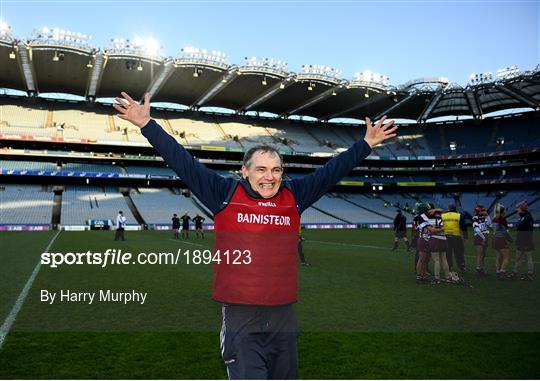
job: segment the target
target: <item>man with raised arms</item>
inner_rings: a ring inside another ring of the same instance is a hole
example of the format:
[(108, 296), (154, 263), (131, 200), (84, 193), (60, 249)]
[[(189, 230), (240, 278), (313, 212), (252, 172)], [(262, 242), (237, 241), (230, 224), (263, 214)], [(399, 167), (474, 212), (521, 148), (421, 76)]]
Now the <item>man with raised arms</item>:
[(222, 303), (221, 353), (230, 379), (298, 379), (297, 339), (298, 327), (293, 305), (297, 300), (297, 244), (301, 213), (326, 193), (341, 179), (362, 162), (376, 145), (396, 135), (392, 120), (384, 125), (385, 116), (374, 125), (367, 117), (365, 138), (355, 143), (346, 151), (327, 162), (325, 166), (302, 178), (283, 180), (283, 164), (281, 155), (275, 148), (268, 146), (253, 147), (245, 153), (242, 168), (242, 180), (222, 177), (196, 160), (172, 137), (165, 132), (150, 116), (150, 100), (147, 94), (142, 104), (137, 103), (127, 93), (122, 93), (123, 98), (115, 98), (118, 103), (112, 106), (119, 112), (119, 117), (136, 125), (169, 166), (176, 172), (193, 193), (214, 215), (216, 252), (238, 251), (249, 255), (249, 261), (237, 262), (222, 261), (214, 265), (213, 299)]

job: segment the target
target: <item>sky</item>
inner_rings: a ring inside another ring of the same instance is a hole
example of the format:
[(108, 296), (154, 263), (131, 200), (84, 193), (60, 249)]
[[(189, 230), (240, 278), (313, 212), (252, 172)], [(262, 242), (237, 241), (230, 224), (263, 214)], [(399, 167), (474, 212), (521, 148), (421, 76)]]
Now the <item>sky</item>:
[(226, 53), (230, 63), (242, 65), (246, 56), (268, 57), (287, 62), (291, 71), (300, 72), (303, 64), (323, 65), (341, 70), (343, 79), (351, 79), (354, 73), (368, 70), (390, 76), (390, 85), (399, 85), (416, 78), (442, 76), (459, 85), (466, 85), (471, 73), (494, 72), (500, 68), (516, 65), (522, 70), (533, 70), (540, 62), (540, 0), (484, 1), (402, 1), (398, 0), (386, 1), (339, 0), (335, 1), (299, 0), (256, 1), (236, 0), (191, 1), (173, 0), (144, 1), (134, 0), (52, 1), (30, 0), (0, 0), (0, 18), (11, 26), (12, 32), (17, 38), (29, 38), (34, 28), (55, 27), (91, 35), (94, 46), (104, 48), (109, 46), (111, 38), (154, 37), (162, 45), (166, 56), (177, 56), (183, 47), (192, 46)]

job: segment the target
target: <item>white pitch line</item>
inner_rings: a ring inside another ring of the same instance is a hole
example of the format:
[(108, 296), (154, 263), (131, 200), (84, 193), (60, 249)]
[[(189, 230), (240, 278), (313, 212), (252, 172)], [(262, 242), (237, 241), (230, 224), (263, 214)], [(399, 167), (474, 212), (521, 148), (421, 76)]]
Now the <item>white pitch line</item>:
[[(384, 250), (391, 251), (391, 248), (387, 247), (374, 246), (357, 244), (343, 243), (339, 242), (325, 241), (310, 240), (306, 240), (306, 242), (313, 242), (317, 243), (333, 245), (348, 246), (354, 247), (369, 248)], [(464, 257), (472, 258), (476, 258), (476, 255), (464, 255)], [(539, 261), (533, 261), (534, 264), (540, 263)], [(410, 253), (414, 253), (413, 249)], [(512, 252), (510, 252), (510, 255), (512, 255)]]
[(196, 246), (202, 247), (206, 247), (205, 245), (199, 244), (194, 243), (182, 240), (171, 239), (169, 238), (168, 240), (180, 243), (183, 243)]
[(374, 246), (368, 245), (354, 244), (337, 242), (327, 241), (323, 241), (311, 240), (307, 239), (306, 242), (312, 242), (326, 244), (334, 245), (347, 246), (376, 249), (385, 250), (391, 250), (387, 247)]
[[(38, 273), (41, 267), (41, 257), (34, 269), (32, 273), (28, 279), (24, 287), (18, 297), (13, 307), (0, 328), (0, 349), (1, 349), (6, 337), (10, 330), (27, 296)], [(60, 233), (60, 229), (54, 237), (53, 237), (44, 251), (44, 252), (48, 252), (50, 248)]]

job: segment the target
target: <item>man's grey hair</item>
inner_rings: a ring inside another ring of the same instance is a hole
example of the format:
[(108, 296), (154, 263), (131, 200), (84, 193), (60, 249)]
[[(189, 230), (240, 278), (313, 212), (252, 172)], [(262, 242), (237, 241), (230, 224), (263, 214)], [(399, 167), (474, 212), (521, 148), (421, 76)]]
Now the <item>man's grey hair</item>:
[(249, 149), (245, 154), (243, 160), (243, 165), (249, 168), (250, 164), (250, 161), (253, 155), (257, 152), (267, 153), (271, 153), (276, 154), (279, 158), (281, 166), (283, 166), (283, 160), (282, 156), (276, 148), (272, 146), (268, 145), (258, 145)]

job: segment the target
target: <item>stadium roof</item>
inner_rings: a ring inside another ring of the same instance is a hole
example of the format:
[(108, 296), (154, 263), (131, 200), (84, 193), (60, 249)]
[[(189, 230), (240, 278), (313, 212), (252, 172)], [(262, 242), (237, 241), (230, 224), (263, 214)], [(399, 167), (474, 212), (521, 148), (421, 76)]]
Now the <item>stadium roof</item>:
[(466, 115), (479, 119), (490, 112), (518, 108), (540, 109), (540, 65), (531, 71), (519, 72), (516, 67), (493, 75), (489, 72), (471, 79), (471, 83), (465, 87), (449, 83), (446, 78), (426, 78), (410, 81), (402, 86), (390, 86), (386, 77), (367, 76), (363, 73), (351, 80), (342, 79), (337, 71), (323, 66), (306, 65), (299, 73), (289, 71), (285, 63), (268, 59), (247, 58), (244, 65), (230, 64), (223, 53), (189, 48), (184, 49), (178, 57), (162, 57), (155, 50), (150, 53), (134, 43), (115, 39), (111, 47), (104, 49), (94, 48), (83, 35), (67, 32), (60, 38), (58, 32), (47, 31), (35, 33), (29, 41), (19, 40), (4, 31), (0, 36), (0, 87), (24, 91), (33, 96), (42, 93), (64, 93), (82, 96), (90, 100), (103, 97), (114, 97), (124, 90), (137, 99), (149, 92), (154, 102), (178, 103), (194, 109), (211, 106), (230, 109), (241, 114), (250, 111), (274, 113), (282, 117), (296, 115), (313, 117), (320, 120), (339, 118), (363, 119), (366, 115), (373, 119), (383, 115), (399, 119), (411, 119), (423, 122), (436, 117)]

